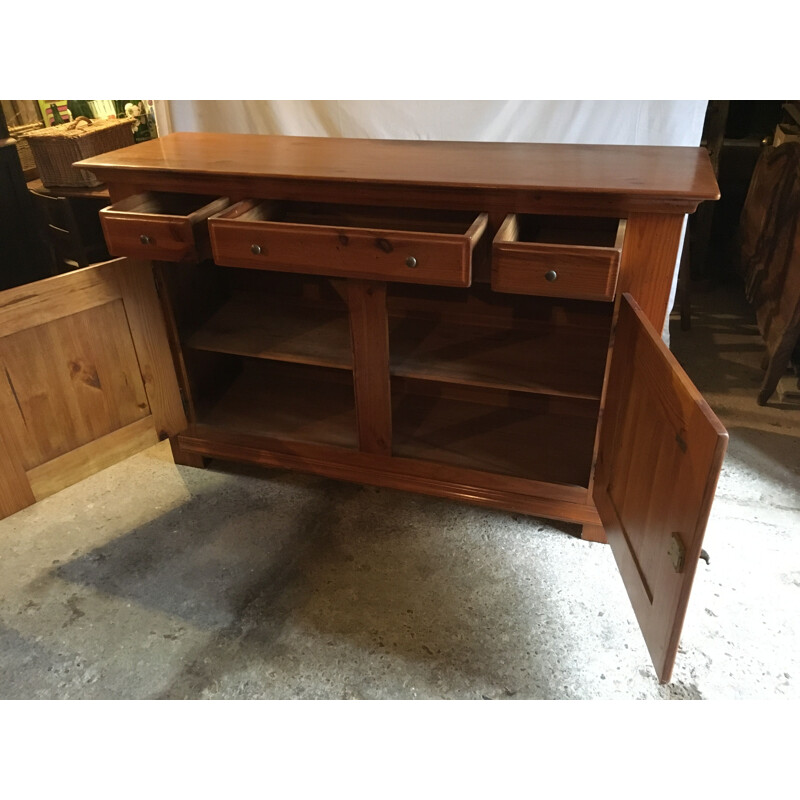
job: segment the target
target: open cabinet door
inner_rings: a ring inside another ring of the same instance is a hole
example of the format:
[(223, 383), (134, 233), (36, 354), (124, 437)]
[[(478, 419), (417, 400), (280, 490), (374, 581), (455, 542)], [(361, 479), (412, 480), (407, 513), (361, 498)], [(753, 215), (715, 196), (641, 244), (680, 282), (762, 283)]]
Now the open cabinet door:
[(183, 429), (186, 423), (150, 262), (117, 259), (0, 292), (0, 519)]
[(624, 294), (620, 301), (604, 411), (602, 419), (593, 497), (660, 681), (664, 683), (670, 680), (685, 614), (728, 437), (726, 431), (630, 295)]

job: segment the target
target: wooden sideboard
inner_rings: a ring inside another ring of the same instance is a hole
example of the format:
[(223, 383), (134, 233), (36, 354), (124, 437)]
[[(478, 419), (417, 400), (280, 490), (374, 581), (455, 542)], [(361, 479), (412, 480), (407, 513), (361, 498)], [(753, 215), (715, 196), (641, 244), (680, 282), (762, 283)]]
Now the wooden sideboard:
[[(101, 215), (108, 248), (120, 260), (42, 282), (0, 301), (0, 355), (6, 368), (0, 404), (20, 425), (0, 428), (6, 444), (0, 512), (11, 512), (154, 439), (169, 436), (177, 463), (201, 467), (207, 458), (249, 462), (433, 495), (581, 524), (584, 538), (610, 542), (660, 680), (669, 679), (728, 435), (660, 340), (685, 214), (719, 195), (708, 155), (700, 148), (461, 143), (178, 133), (80, 162), (108, 186), (112, 203)], [(48, 336), (61, 349), (52, 364), (39, 352), (34, 377), (23, 377), (28, 352)]]

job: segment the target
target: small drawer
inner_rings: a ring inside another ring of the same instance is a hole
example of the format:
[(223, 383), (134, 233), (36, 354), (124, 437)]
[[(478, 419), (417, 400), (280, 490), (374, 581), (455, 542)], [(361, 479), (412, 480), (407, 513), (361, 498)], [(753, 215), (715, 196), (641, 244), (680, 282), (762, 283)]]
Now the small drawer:
[(100, 217), (109, 253), (115, 256), (141, 257), (151, 260), (174, 261), (201, 260), (210, 256), (207, 219), (231, 205), (229, 199), (194, 195), (148, 192), (129, 197), (100, 211)]
[(470, 286), (472, 271), (472, 251), (487, 226), (487, 215), (462, 212), (359, 207), (329, 204), (283, 203), (247, 200), (208, 220), (215, 263), (226, 266), (355, 278), (451, 286)]
[(589, 300), (612, 300), (614, 296), (626, 224), (625, 220), (600, 218), (556, 217), (512, 214), (507, 216), (494, 238), (492, 250), (492, 289), (501, 292)]

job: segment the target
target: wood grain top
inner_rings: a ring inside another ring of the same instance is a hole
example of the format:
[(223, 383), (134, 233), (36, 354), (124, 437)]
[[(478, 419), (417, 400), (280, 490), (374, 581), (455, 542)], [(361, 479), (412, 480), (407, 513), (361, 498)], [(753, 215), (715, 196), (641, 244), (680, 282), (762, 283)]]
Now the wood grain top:
[(584, 194), (646, 200), (670, 200), (677, 204), (696, 205), (699, 201), (719, 199), (719, 192), (707, 152), (704, 148), (639, 146), (377, 140), (202, 133), (177, 133), (79, 161), (75, 166), (94, 171), (102, 180), (132, 183), (134, 170), (138, 184), (160, 177), (162, 181), (204, 176), (209, 181), (228, 178), (327, 184), (415, 188), (432, 187), (449, 190), (528, 192), (569, 195)]

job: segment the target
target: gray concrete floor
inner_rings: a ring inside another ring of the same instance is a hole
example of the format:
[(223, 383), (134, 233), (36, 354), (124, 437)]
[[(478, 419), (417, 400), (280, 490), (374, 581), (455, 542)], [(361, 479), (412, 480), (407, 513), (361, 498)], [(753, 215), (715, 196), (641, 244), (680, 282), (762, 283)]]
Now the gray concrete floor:
[(609, 548), (575, 539), (579, 528), (450, 502), (288, 473), (214, 463), (207, 471), (174, 466), (165, 442), (0, 522), (0, 698), (654, 698), (800, 698), (800, 409), (756, 406), (762, 346), (749, 311), (736, 287), (696, 296), (692, 330), (685, 333), (673, 326), (672, 349), (728, 428), (730, 444), (706, 538), (712, 564), (699, 566), (672, 684), (658, 685)]

